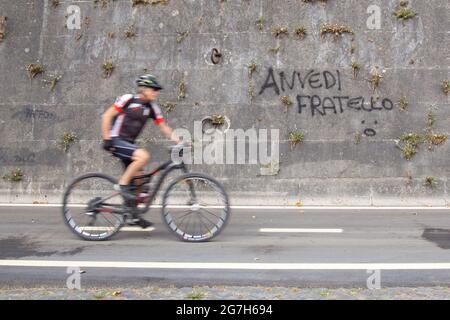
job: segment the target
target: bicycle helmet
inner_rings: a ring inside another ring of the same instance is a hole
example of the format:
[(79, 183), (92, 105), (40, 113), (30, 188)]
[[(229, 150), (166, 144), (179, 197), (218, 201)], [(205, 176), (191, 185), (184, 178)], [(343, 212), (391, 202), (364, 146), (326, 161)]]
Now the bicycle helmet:
[(160, 90), (164, 88), (158, 83), (158, 82), (155, 76), (148, 74), (147, 75), (143, 75), (138, 78), (136, 82), (138, 86), (143, 87), (154, 88), (152, 89)]

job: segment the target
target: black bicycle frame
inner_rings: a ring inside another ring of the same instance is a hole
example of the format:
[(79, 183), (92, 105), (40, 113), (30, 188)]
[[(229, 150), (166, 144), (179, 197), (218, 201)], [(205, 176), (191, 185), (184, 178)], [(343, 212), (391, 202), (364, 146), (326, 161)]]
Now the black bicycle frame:
[[(141, 211), (146, 212), (151, 204), (154, 200), (162, 184), (169, 173), (174, 170), (182, 170), (184, 174), (189, 172), (184, 162), (176, 163), (172, 161), (167, 161), (152, 171), (146, 174), (139, 176), (135, 176), (131, 181), (132, 184), (134, 180), (147, 179), (149, 180), (135, 186), (139, 186), (144, 185), (150, 183), (152, 177), (156, 174), (162, 171), (162, 174), (157, 182), (156, 186), (153, 191), (151, 197), (146, 201), (145, 208)], [(194, 198), (195, 196), (195, 192), (192, 184), (189, 184), (190, 190)]]

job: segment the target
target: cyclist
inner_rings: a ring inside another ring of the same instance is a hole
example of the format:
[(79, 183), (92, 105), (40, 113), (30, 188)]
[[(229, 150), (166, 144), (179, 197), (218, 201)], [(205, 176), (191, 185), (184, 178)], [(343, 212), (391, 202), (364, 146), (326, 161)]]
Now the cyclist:
[(141, 132), (149, 119), (153, 119), (154, 123), (159, 126), (162, 133), (177, 144), (181, 143), (180, 139), (174, 134), (172, 129), (165, 122), (162, 113), (156, 102), (158, 95), (163, 88), (158, 82), (155, 76), (147, 74), (139, 77), (136, 82), (138, 87), (137, 94), (127, 94), (119, 97), (111, 107), (105, 111), (102, 117), (102, 126), (103, 148), (122, 161), (125, 170), (117, 185), (113, 187), (119, 191), (132, 210), (132, 220), (131, 224), (138, 225), (144, 228), (150, 227), (152, 223), (139, 217), (133, 207), (135, 204), (135, 196), (130, 190), (129, 185), (133, 177), (142, 174), (143, 167), (149, 163), (150, 155), (148, 151), (135, 145), (135, 140)]

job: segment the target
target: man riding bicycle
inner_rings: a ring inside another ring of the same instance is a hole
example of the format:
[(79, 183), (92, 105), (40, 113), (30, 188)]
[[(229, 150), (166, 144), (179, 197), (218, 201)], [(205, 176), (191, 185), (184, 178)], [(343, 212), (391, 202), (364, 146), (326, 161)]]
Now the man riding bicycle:
[[(165, 122), (161, 110), (155, 102), (160, 92), (163, 88), (153, 75), (143, 75), (137, 79), (137, 94), (127, 94), (120, 97), (114, 103), (102, 116), (102, 126), (103, 148), (122, 161), (125, 170), (117, 185), (113, 187), (122, 194), (121, 195), (132, 209), (135, 204), (135, 194), (131, 193), (129, 185), (133, 177), (141, 175), (143, 167), (149, 163), (150, 155), (148, 151), (135, 145), (135, 141), (145, 126), (149, 119), (153, 119), (154, 123), (159, 126), (162, 133), (177, 144), (181, 143), (180, 139), (174, 134), (172, 129)], [(152, 223), (139, 217), (133, 209), (132, 212), (133, 217), (132, 224), (138, 225), (145, 229), (153, 224)]]

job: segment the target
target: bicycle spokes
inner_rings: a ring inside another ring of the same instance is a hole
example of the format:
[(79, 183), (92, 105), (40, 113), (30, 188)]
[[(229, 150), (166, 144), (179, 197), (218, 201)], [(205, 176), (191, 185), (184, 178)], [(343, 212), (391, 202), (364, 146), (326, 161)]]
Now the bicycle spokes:
[(171, 230), (184, 240), (189, 241), (202, 241), (211, 239), (220, 233), (227, 221), (229, 214), (229, 209), (227, 197), (222, 188), (218, 183), (202, 175), (197, 176), (190, 176), (178, 181), (170, 186), (166, 193), (164, 200), (163, 214), (166, 222)]
[(64, 198), (64, 214), (66, 221), (71, 229), (79, 236), (88, 240), (103, 240), (109, 238), (119, 230), (123, 224), (123, 218), (122, 213), (123, 201), (119, 193), (113, 190), (113, 183), (101, 175), (94, 175), (85, 177), (68, 187), (67, 191)]

